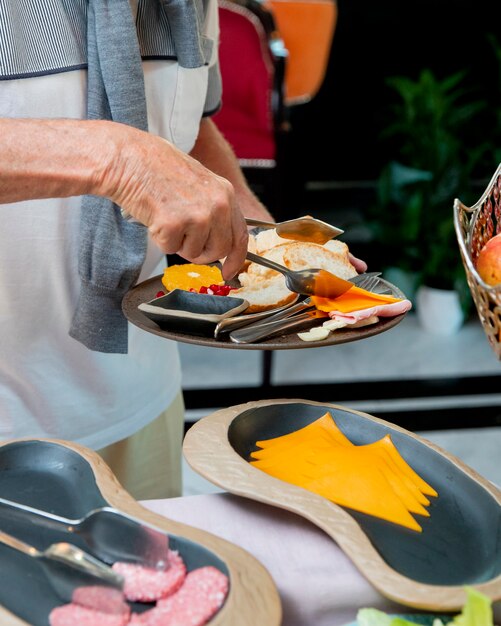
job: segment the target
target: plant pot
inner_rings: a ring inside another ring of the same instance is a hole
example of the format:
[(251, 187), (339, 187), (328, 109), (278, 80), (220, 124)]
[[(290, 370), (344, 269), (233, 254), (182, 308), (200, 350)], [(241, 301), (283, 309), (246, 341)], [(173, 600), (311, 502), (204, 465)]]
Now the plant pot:
[(399, 288), (406, 296), (410, 300), (414, 302), (419, 281), (419, 275), (417, 272), (413, 272), (393, 266), (390, 266), (384, 269), (384, 278)]
[(442, 335), (452, 335), (458, 332), (462, 325), (464, 320), (464, 314), (458, 293), (454, 290), (447, 290), (434, 288), (423, 285), (418, 288), (416, 295), (417, 315), (420, 324), (426, 331)]

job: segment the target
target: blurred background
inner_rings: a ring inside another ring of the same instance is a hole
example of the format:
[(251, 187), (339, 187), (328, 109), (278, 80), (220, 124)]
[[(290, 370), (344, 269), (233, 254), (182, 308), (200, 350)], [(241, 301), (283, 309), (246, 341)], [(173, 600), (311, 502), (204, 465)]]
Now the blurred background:
[[(341, 227), (351, 251), (400, 287), (413, 302), (413, 310), (394, 330), (366, 340), (338, 346), (272, 353), (216, 349), (180, 344), (189, 424), (215, 409), (255, 399), (291, 397), (338, 403), (360, 409), (431, 437), (493, 481), (501, 483), (495, 456), (501, 442), (501, 393), (499, 360), (488, 342), (468, 289), (453, 223), (453, 201), (458, 197), (469, 207), (481, 198), (501, 160), (501, 5), (484, 0), (422, 0), (415, 2), (356, 0), (219, 0), (221, 28), (220, 56), (223, 82), (223, 107), (213, 119), (233, 146), (251, 185), (279, 220), (309, 214)], [(431, 305), (423, 306), (419, 293), (425, 289), (453, 294), (456, 311), (446, 309), (444, 298), (438, 306), (439, 320), (430, 320)]]

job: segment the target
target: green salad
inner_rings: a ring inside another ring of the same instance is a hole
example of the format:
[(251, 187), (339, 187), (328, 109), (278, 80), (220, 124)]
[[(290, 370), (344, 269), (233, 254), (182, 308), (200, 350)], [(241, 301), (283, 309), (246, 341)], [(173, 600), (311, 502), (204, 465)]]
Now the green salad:
[[(433, 626), (494, 626), (493, 619), (492, 603), (490, 598), (471, 587), (464, 587), (468, 597), (461, 613), (452, 618), (444, 617), (433, 619)], [(417, 622), (400, 617), (388, 615), (382, 611), (371, 608), (363, 608), (358, 611), (357, 616), (357, 620), (358, 626), (415, 626)]]

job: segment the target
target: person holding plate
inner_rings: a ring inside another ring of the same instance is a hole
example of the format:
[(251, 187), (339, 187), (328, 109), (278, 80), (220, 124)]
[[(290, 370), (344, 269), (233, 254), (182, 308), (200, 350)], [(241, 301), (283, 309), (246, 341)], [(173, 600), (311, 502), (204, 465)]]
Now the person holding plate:
[(0, 195), (2, 226), (0, 233), (0, 436), (3, 441), (15, 438), (47, 438), (73, 441), (99, 451), (124, 487), (137, 499), (171, 497), (181, 494), (181, 448), (184, 418), (178, 345), (128, 325), (120, 307), (124, 294), (137, 282), (162, 272), (166, 254), (178, 254), (194, 263), (206, 263), (224, 257), (223, 276), (230, 279), (243, 264), (247, 246), (247, 229), (242, 215), (271, 221), (272, 217), (248, 187), (232, 150), (209, 117), (221, 107), (222, 90), (218, 62), (217, 0), (71, 0), (5, 0), (0, 10)]

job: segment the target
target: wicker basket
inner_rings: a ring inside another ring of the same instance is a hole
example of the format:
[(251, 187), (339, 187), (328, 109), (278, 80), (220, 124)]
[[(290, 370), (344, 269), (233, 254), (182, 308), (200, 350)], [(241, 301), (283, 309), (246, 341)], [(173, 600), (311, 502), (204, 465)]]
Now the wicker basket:
[(495, 235), (501, 233), (501, 163), (482, 196), (472, 207), (467, 207), (456, 198), (454, 202), (454, 222), (456, 233), (469, 287), (480, 319), (491, 346), (501, 361), (501, 284), (496, 286), (490, 286), (481, 279), (475, 268), (477, 258), (480, 250), (487, 241)]

